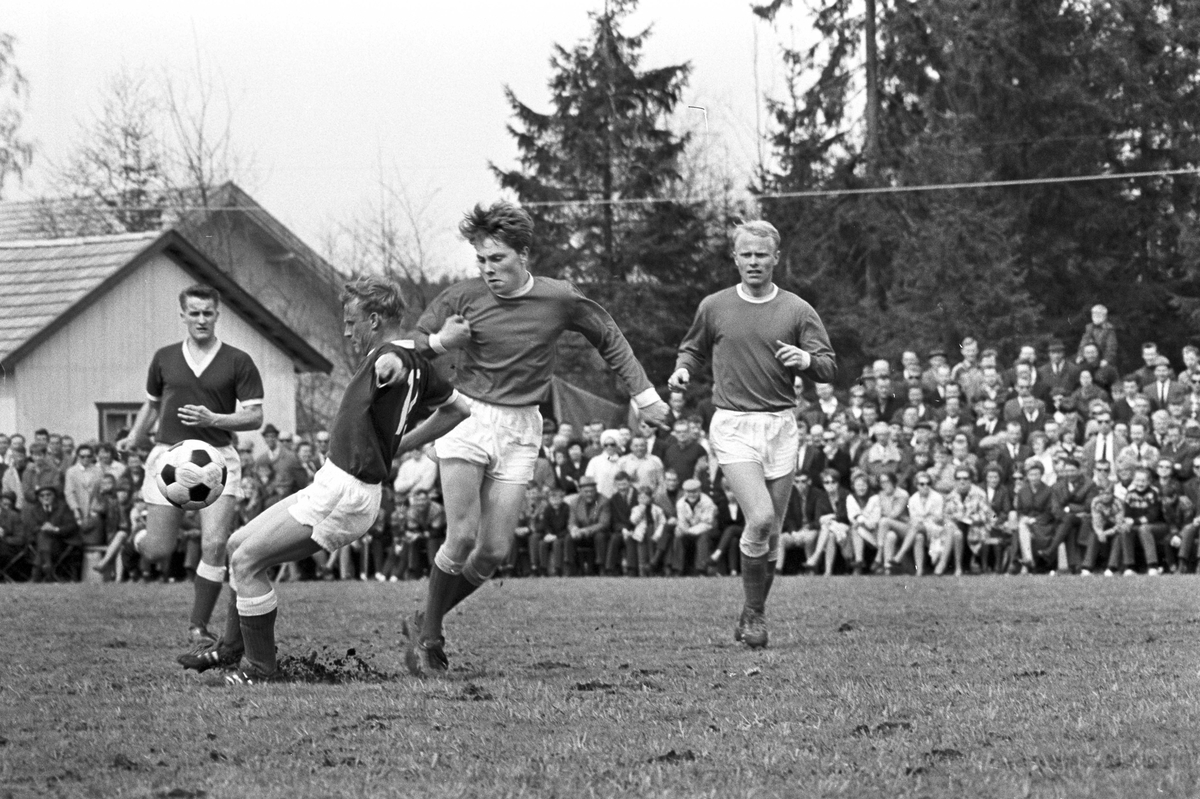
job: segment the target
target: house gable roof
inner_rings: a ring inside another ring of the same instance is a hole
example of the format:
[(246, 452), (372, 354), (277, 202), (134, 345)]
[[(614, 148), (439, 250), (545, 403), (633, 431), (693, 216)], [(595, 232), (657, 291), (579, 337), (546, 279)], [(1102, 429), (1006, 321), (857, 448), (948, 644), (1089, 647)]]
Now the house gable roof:
[(0, 294), (0, 367), (13, 367), (17, 362), (152, 257), (163, 254), (195, 278), (220, 290), (224, 303), (236, 310), (265, 336), (290, 355), (302, 371), (330, 372), (333, 364), (225, 274), (175, 230), (71, 239), (0, 241), (0, 284), (6, 287)]

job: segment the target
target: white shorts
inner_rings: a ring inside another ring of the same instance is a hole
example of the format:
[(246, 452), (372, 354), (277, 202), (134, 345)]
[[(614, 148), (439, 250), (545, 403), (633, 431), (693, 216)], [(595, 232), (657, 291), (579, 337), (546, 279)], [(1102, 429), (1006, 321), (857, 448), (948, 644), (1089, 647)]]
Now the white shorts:
[(799, 446), (798, 430), (792, 411), (764, 412), (740, 412), (717, 408), (712, 418), (709, 431), (709, 440), (718, 463), (722, 465), (746, 462), (758, 463), (762, 466), (765, 478), (771, 480), (787, 476), (795, 470)]
[(471, 408), (471, 416), (435, 442), (435, 451), (439, 460), (456, 459), (485, 466), (485, 473), (492, 481), (525, 485), (532, 479), (542, 439), (542, 418), (537, 406), (500, 406), (465, 397)]
[[(171, 445), (157, 443), (150, 453), (145, 464), (145, 475), (142, 488), (142, 498), (147, 504), (162, 505), (171, 505), (158, 488), (156, 476), (159, 461)], [(223, 458), (227, 471), (225, 488), (221, 496), (237, 499), (242, 497), (241, 483), (242, 471), (240, 456), (235, 447), (231, 445), (216, 448)]]
[(382, 488), (380, 484), (368, 484), (347, 473), (328, 459), (314, 475), (313, 483), (296, 493), (296, 501), (287, 509), (297, 522), (313, 528), (312, 539), (327, 552), (332, 552), (357, 540), (366, 534), (375, 522), (381, 504)]

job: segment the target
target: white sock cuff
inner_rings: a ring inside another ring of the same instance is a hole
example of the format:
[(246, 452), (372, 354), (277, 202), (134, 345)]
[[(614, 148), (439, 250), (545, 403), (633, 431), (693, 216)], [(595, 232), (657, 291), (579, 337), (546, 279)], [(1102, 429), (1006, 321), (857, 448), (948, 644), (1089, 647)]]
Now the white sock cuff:
[(438, 550), (435, 556), (435, 565), (444, 572), (453, 576), (460, 575), (463, 571), (465, 562), (454, 562), (448, 554), (444, 543)]
[(476, 587), (480, 587), (489, 580), (492, 574), (484, 575), (478, 570), (473, 559), (469, 559), (463, 568), (462, 575), (470, 584)]
[(269, 613), (277, 608), (277, 593), (272, 589), (266, 594), (259, 597), (246, 597), (239, 595), (237, 599), (237, 608), (239, 616), (261, 616)]
[(743, 536), (740, 543), (739, 548), (740, 552), (746, 557), (755, 558), (766, 556), (770, 549), (768, 541), (752, 541)]
[(227, 571), (226, 567), (222, 566), (216, 567), (202, 561), (196, 566), (195, 575), (201, 577), (212, 582), (220, 583), (224, 582)]

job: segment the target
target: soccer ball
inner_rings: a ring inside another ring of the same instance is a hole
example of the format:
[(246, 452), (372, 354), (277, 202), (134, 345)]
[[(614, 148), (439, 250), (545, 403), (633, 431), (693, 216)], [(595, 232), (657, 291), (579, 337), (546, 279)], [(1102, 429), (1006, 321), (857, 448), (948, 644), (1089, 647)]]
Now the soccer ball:
[(170, 503), (185, 510), (198, 510), (212, 505), (223, 493), (228, 475), (223, 457), (211, 444), (197, 440), (186, 440), (174, 445), (162, 455), (155, 477), (159, 490)]

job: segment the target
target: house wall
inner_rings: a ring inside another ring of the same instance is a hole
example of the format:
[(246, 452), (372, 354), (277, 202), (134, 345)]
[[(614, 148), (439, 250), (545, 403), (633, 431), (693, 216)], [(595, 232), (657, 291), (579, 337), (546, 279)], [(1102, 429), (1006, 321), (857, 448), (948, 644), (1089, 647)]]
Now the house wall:
[[(178, 292), (197, 281), (168, 257), (160, 254), (149, 260), (16, 364), (12, 374), (0, 378), (0, 431), (30, 433), (40, 427), (72, 435), (78, 441), (96, 438), (100, 429), (96, 403), (143, 403), (147, 370), (153, 352), (168, 343), (182, 341), (186, 332), (178, 310)], [(262, 376), (265, 390), (264, 419), (282, 430), (295, 429), (296, 372), (292, 359), (228, 306), (223, 306), (216, 333), (222, 341), (249, 352)]]

